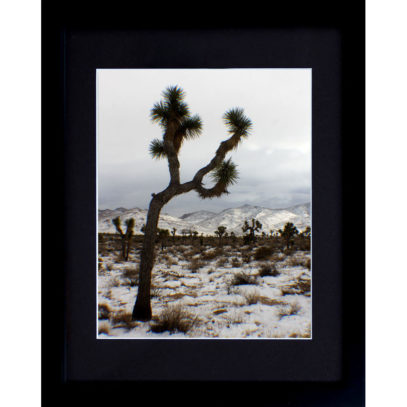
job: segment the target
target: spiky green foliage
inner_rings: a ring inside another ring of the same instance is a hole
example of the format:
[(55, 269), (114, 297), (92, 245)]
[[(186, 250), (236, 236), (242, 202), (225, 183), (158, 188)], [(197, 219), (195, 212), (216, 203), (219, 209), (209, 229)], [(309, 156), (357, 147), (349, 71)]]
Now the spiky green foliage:
[(217, 167), (210, 174), (213, 181), (222, 185), (227, 186), (235, 184), (239, 178), (239, 174), (237, 169), (237, 165), (232, 162), (230, 157), (229, 160), (225, 160)]
[(149, 151), (152, 157), (156, 159), (160, 159), (165, 157), (166, 155), (163, 141), (162, 141), (158, 139), (153, 139), (155, 140), (152, 140), (149, 147)]
[(177, 86), (171, 86), (164, 90), (163, 95), (164, 100), (159, 102), (154, 105), (151, 111), (151, 119), (159, 124), (165, 128), (171, 119), (180, 120), (185, 117), (189, 117), (189, 110), (187, 104), (183, 101), (185, 94), (183, 90)]
[(225, 123), (228, 128), (228, 132), (237, 136), (242, 137), (247, 137), (249, 134), (252, 127), (252, 123), (250, 119), (246, 116), (245, 116), (242, 108), (233, 108), (226, 112), (223, 118)]
[(180, 124), (178, 131), (179, 134), (182, 134), (185, 139), (192, 139), (197, 137), (201, 134), (202, 128), (202, 122), (199, 116), (197, 115), (193, 115), (195, 116), (185, 118)]

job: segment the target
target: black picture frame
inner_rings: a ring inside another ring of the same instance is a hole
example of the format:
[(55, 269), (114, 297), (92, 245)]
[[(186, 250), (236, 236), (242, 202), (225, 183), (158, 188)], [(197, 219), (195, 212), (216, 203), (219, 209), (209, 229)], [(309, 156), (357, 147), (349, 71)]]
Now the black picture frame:
[[(104, 2), (81, 4), (64, 2), (65, 12), (60, 15), (52, 2), (43, 1), (43, 95), (42, 99), (43, 207), (42, 337), (43, 361), (43, 404), (55, 403), (50, 389), (57, 390), (62, 401), (70, 403), (86, 394), (97, 400), (133, 399), (142, 390), (154, 391), (154, 405), (167, 402), (175, 388), (181, 395), (185, 386), (202, 394), (220, 392), (216, 402), (244, 403), (258, 399), (265, 405), (315, 406), (364, 405), (364, 121), (364, 1), (349, 8), (332, 3), (328, 9), (320, 2), (296, 8), (276, 7), (271, 18), (255, 9), (256, 24), (250, 22), (251, 13), (238, 13), (229, 22), (202, 10), (200, 22), (178, 19), (175, 28), (170, 9), (133, 18), (130, 5), (102, 11)], [(323, 321), (313, 331), (312, 351), (298, 341), (248, 344), (244, 341), (199, 343), (155, 341), (143, 344), (139, 341), (97, 341), (88, 317), (95, 309), (94, 288), (94, 269), (89, 272), (95, 245), (95, 112), (93, 71), (95, 67), (129, 68), (262, 67), (313, 67), (313, 213), (317, 213), (313, 231), (313, 252), (320, 256), (313, 273), (314, 319)], [(314, 82), (315, 68), (319, 80)], [(64, 225), (56, 231), (56, 225)]]

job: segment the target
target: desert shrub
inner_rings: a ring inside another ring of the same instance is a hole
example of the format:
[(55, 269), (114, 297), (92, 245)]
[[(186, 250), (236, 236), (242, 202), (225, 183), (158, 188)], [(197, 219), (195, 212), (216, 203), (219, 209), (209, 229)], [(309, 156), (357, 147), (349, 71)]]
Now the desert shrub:
[(288, 259), (287, 264), (290, 266), (295, 267), (300, 266), (305, 267), (307, 259), (296, 257), (292, 257)]
[(257, 248), (255, 252), (254, 257), (257, 260), (261, 260), (269, 258), (273, 253), (273, 249), (270, 247), (266, 246), (262, 246), (262, 247)]
[(218, 267), (222, 267), (226, 265), (229, 261), (227, 257), (223, 256), (221, 257), (217, 260), (216, 265)]
[(258, 272), (258, 275), (261, 277), (273, 276), (274, 277), (280, 275), (280, 273), (277, 269), (274, 263), (272, 263), (268, 264), (262, 265)]
[(104, 304), (98, 304), (98, 319), (108, 319), (110, 315), (111, 311), (110, 307), (106, 304), (102, 303)]
[(111, 278), (108, 284), (108, 286), (109, 288), (118, 287), (120, 286), (120, 281), (118, 277), (116, 275), (115, 277)]
[(242, 264), (239, 260), (238, 258), (234, 257), (233, 259), (232, 257), (231, 264), (233, 268), (238, 268), (242, 266)]
[(156, 287), (152, 286), (151, 289), (150, 294), (151, 298), (158, 297), (160, 296), (160, 291), (158, 287)]
[(309, 296), (311, 288), (311, 280), (308, 278), (303, 278), (301, 275), (296, 281), (288, 286), (283, 287), (281, 291), (282, 291), (282, 295), (292, 294), (296, 294), (299, 295), (304, 294)]
[(252, 259), (251, 255), (246, 255), (242, 256), (242, 263), (246, 264), (250, 264), (252, 260)]
[(126, 280), (126, 285), (135, 286), (138, 284), (139, 273), (139, 269), (134, 267), (128, 267), (123, 270), (122, 275), (127, 281)]
[(275, 253), (271, 256), (270, 260), (274, 262), (280, 262), (285, 260), (286, 256), (285, 254), (281, 253)]
[(138, 323), (132, 320), (132, 314), (128, 312), (122, 311), (120, 311), (116, 313), (111, 315), (110, 320), (113, 325), (123, 327), (129, 328), (129, 329), (134, 327), (138, 325)]
[(107, 322), (103, 322), (98, 324), (98, 334), (105, 334), (109, 335), (110, 331), (110, 327), (108, 323)]
[(222, 317), (225, 321), (228, 327), (233, 324), (239, 324), (243, 322), (243, 316), (242, 314), (235, 311), (229, 314), (229, 313), (225, 315), (222, 315)]
[(305, 262), (305, 267), (309, 270), (311, 270), (311, 260), (309, 257)]
[(196, 247), (192, 247), (191, 249), (185, 252), (184, 253), (185, 258), (190, 258), (198, 254), (200, 254), (200, 249)]
[(201, 268), (205, 266), (205, 263), (200, 260), (197, 258), (192, 258), (189, 264), (189, 268), (191, 272), (195, 273), (196, 272)]
[(159, 316), (157, 320), (151, 324), (151, 331), (156, 333), (160, 333), (165, 331), (174, 332), (181, 332), (186, 333), (195, 325), (197, 320), (188, 312), (184, 310), (180, 304), (175, 305), (171, 305), (166, 307)]
[(166, 262), (167, 267), (172, 267), (170, 266), (177, 265), (178, 263), (178, 261), (177, 260), (173, 258), (169, 258)]
[(257, 290), (254, 290), (244, 293), (244, 296), (246, 300), (248, 305), (250, 305), (258, 303), (260, 301), (260, 297), (261, 297), (258, 291)]
[(242, 271), (235, 274), (234, 275), (230, 282), (230, 286), (242, 285), (257, 284), (257, 281), (255, 277), (249, 275)]
[(301, 308), (298, 303), (291, 303), (293, 304), (288, 304), (285, 306), (281, 307), (278, 314), (279, 314), (280, 319), (286, 316), (290, 316), (298, 314)]

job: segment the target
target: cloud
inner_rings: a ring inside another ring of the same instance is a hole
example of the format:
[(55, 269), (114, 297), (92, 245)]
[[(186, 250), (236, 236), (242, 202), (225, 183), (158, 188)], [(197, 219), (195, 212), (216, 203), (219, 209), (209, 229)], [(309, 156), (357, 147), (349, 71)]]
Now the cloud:
[(207, 164), (213, 156), (220, 142), (228, 137), (222, 118), (223, 112), (232, 107), (241, 106), (253, 122), (253, 132), (230, 156), (238, 166), (240, 178), (238, 183), (230, 188), (230, 195), (217, 199), (203, 201), (193, 192), (176, 198), (165, 207), (165, 211), (176, 214), (203, 209), (219, 211), (228, 207), (239, 206), (247, 203), (275, 207), (280, 207), (310, 201), (311, 173), (311, 72), (306, 69), (259, 69), (237, 70), (98, 70), (98, 199), (100, 208), (111, 208), (120, 206), (147, 208), (153, 192), (158, 192), (166, 187), (169, 180), (167, 161), (152, 160), (148, 153), (148, 146), (152, 139), (161, 137), (161, 128), (151, 122), (149, 116), (150, 109), (160, 98), (161, 91), (168, 85), (179, 84), (187, 93), (186, 100), (192, 112), (200, 113), (204, 126), (203, 134), (199, 139), (188, 141), (184, 144), (180, 154), (181, 170), (181, 183), (190, 180), (198, 169)]

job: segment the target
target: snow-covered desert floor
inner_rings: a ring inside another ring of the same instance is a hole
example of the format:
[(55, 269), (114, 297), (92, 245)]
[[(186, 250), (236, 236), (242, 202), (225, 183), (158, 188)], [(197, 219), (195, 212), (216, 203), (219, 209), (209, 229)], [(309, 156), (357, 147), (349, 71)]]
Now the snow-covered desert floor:
[(128, 262), (120, 260), (118, 250), (105, 244), (103, 250), (99, 247), (98, 288), (98, 339), (119, 338), (221, 338), (311, 338), (311, 257), (308, 251), (294, 251), (287, 253), (280, 251), (269, 253), (265, 249), (265, 256), (255, 255), (259, 248), (248, 245), (202, 246), (189, 244), (171, 245), (163, 249), (158, 246), (156, 261), (152, 274), (152, 301), (153, 319), (148, 322), (131, 321), (131, 314), (137, 293), (138, 271), (140, 244), (135, 246)]

